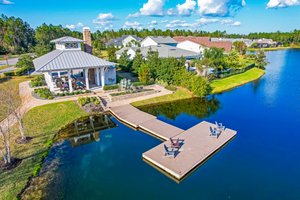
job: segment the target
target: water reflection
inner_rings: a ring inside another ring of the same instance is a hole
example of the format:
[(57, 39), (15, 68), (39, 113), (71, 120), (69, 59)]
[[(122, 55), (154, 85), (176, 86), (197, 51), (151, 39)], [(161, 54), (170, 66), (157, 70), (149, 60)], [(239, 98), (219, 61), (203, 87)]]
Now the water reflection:
[(149, 113), (156, 116), (162, 115), (170, 119), (176, 119), (176, 117), (183, 113), (200, 118), (198, 119), (208, 117), (213, 114), (219, 109), (220, 103), (219, 101), (212, 96), (210, 99), (202, 98), (195, 98), (176, 101), (164, 103), (162, 104), (156, 104), (148, 106), (142, 106), (138, 108), (142, 110), (143, 111)]
[(81, 145), (87, 144), (100, 141), (100, 131), (103, 130), (115, 127), (116, 125), (110, 118), (108, 115), (93, 115), (95, 116), (90, 116), (81, 118), (75, 121), (64, 128), (58, 133), (56, 137), (56, 141), (59, 141), (68, 140), (72, 146), (73, 147), (77, 147)]

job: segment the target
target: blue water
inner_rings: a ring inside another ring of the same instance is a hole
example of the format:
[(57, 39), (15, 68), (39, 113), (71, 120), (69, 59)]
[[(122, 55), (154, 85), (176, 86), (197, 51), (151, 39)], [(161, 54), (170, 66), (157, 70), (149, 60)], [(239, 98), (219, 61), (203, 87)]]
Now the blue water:
[[(145, 108), (151, 113), (155, 112), (161, 120), (168, 122), (184, 129), (190, 128), (203, 120), (223, 122), (227, 126), (238, 131), (236, 138), (232, 141), (180, 184), (178, 184), (147, 164), (142, 161), (142, 153), (159, 144), (160, 141), (142, 132), (135, 131), (112, 119), (118, 127), (100, 131), (100, 141), (79, 146), (74, 149), (67, 140), (51, 150), (49, 160), (54, 157), (59, 158), (60, 164), (55, 171), (58, 178), (50, 184), (47, 190), (49, 199), (165, 199), (253, 199), (300, 199), (300, 83), (300, 50), (295, 50), (268, 52), (267, 57), (270, 63), (267, 67), (265, 76), (258, 81), (240, 87), (205, 101), (197, 99), (175, 104), (155, 106), (155, 109)], [(186, 113), (180, 113), (176, 108), (179, 108)]]

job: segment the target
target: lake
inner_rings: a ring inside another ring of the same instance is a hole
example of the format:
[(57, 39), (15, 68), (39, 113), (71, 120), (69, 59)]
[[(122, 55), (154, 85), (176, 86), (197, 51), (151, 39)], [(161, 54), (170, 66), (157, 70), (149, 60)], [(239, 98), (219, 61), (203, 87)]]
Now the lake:
[(142, 159), (142, 153), (158, 145), (161, 141), (142, 132), (133, 130), (122, 124), (113, 118), (109, 122), (109, 126), (99, 131), (78, 145), (73, 144), (79, 141), (62, 138), (58, 144), (53, 147), (46, 161), (45, 168), (55, 161), (56, 165), (52, 169), (55, 176), (46, 188), (48, 199), (139, 199), (207, 199), (300, 199), (300, 144), (300, 68), (299, 64), (300, 50), (268, 51), (267, 56), (269, 63), (266, 69), (266, 75), (259, 80), (240, 87), (222, 94), (216, 95), (206, 100), (194, 99), (141, 108), (149, 113), (157, 115), (159, 119), (184, 129), (189, 128), (204, 120), (222, 122), (228, 127), (238, 131), (237, 137), (183, 181), (178, 184), (146, 163)]

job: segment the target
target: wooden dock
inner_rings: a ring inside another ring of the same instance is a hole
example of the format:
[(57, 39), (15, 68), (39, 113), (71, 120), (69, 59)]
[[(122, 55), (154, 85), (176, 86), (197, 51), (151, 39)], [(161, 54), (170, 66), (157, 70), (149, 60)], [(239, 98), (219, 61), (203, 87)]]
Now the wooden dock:
[(143, 158), (157, 167), (179, 180), (184, 178), (185, 176), (208, 158), (228, 142), (236, 135), (236, 131), (228, 129), (222, 132), (219, 138), (211, 137), (209, 128), (210, 126), (215, 127), (215, 125), (207, 122), (202, 122), (197, 125), (178, 135), (174, 139), (178, 138), (184, 141), (179, 153), (175, 158), (171, 157), (164, 157), (164, 145), (169, 146), (171, 145), (169, 140), (163, 143), (144, 153), (143, 154)]
[[(215, 124), (204, 121), (185, 131), (181, 129), (161, 121), (154, 116), (144, 112), (130, 105), (123, 106), (110, 108), (110, 112), (118, 119), (134, 128), (142, 130), (163, 140), (163, 143), (144, 153), (142, 156), (144, 160), (159, 170), (164, 172), (172, 178), (179, 181), (181, 180), (203, 163), (211, 156), (226, 144), (235, 136), (237, 132), (227, 128), (222, 132), (218, 138), (212, 137), (210, 135), (210, 127), (215, 127)], [(170, 147), (170, 138), (183, 140), (184, 142), (178, 154), (175, 158), (171, 157), (167, 157), (163, 154), (165, 153), (164, 145)]]
[(168, 140), (173, 137), (185, 131), (181, 129), (166, 123), (159, 120), (154, 116), (144, 112), (130, 105), (123, 105), (125, 106), (121, 106), (110, 108), (110, 112), (118, 119), (122, 122), (129, 125), (135, 129), (139, 129), (148, 133), (160, 139), (164, 140)]

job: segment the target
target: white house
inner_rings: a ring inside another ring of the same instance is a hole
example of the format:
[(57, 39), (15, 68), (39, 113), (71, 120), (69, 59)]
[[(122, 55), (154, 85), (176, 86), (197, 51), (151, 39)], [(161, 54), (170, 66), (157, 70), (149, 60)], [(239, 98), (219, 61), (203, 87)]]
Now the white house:
[(205, 49), (206, 49), (208, 48), (203, 45), (187, 40), (182, 42), (181, 42), (177, 44), (177, 48), (178, 48), (194, 52), (198, 53), (202, 55), (203, 55)]
[(141, 47), (154, 46), (161, 45), (165, 45), (172, 46), (176, 47), (177, 43), (174, 39), (168, 36), (149, 36), (147, 37), (143, 40), (141, 42)]
[(133, 59), (136, 55), (137, 50), (140, 50), (144, 58), (146, 58), (148, 53), (150, 50), (153, 51), (158, 52), (158, 56), (161, 58), (169, 58), (167, 57), (179, 58), (183, 57), (187, 59), (188, 60), (201, 58), (201, 56), (199, 53), (187, 50), (182, 49), (175, 47), (167, 45), (154, 45), (156, 46), (138, 47), (125, 47), (116, 52), (116, 56), (118, 60), (124, 52), (127, 51), (127, 54), (129, 59)]
[[(71, 92), (76, 90), (77, 86), (82, 88), (89, 89), (93, 87), (108, 85), (116, 83), (116, 64), (99, 58), (81, 50), (81, 43), (85, 41), (76, 38), (70, 37), (64, 37), (50, 41), (55, 44), (56, 49), (49, 53), (37, 58), (33, 62), (35, 67), (35, 71), (39, 73), (43, 73), (48, 87), (52, 92), (58, 92), (63, 89), (66, 89)], [(84, 35), (88, 35), (85, 32)], [(88, 43), (92, 43), (89, 40)]]
[(142, 39), (134, 35), (124, 35), (121, 37), (115, 38), (108, 41), (106, 44), (107, 47), (112, 46), (116, 47), (117, 48), (128, 47), (128, 46), (132, 47), (136, 47), (140, 45), (137, 45), (140, 43)]

